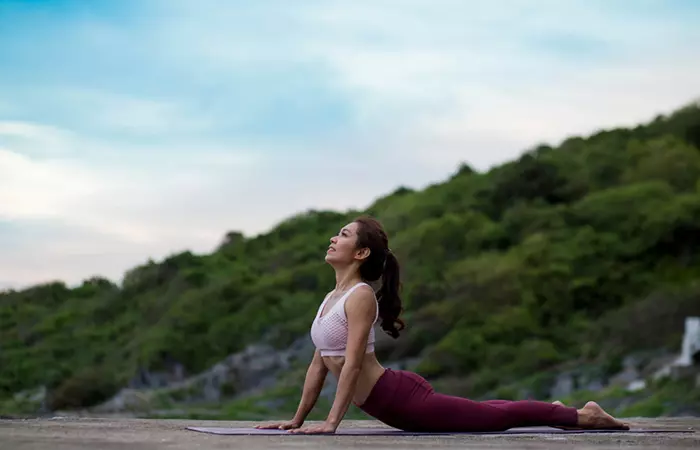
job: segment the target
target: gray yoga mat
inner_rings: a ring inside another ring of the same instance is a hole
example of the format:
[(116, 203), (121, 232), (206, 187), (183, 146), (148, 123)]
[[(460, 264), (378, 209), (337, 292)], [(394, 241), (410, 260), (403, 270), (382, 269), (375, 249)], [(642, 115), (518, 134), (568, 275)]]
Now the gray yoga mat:
[[(593, 433), (686, 433), (695, 433), (691, 430), (636, 429), (626, 430), (564, 430), (548, 427), (527, 427), (513, 428), (505, 431), (489, 432), (410, 432), (392, 428), (340, 428), (332, 435), (348, 435), (361, 436), (380, 435), (396, 436), (447, 435), (483, 435), (488, 434), (492, 435), (509, 434), (570, 434)], [(271, 429), (239, 428), (211, 427), (187, 427), (188, 430), (212, 434), (223, 435), (281, 435), (302, 436), (305, 434), (295, 434), (289, 433), (285, 430)]]

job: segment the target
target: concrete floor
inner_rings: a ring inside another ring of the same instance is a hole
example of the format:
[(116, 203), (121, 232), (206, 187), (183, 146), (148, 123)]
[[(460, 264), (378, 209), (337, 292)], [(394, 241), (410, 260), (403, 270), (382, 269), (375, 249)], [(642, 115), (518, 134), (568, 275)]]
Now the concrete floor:
[[(253, 426), (252, 422), (185, 420), (156, 420), (100, 418), (55, 418), (51, 419), (0, 420), (0, 450), (76, 450), (91, 449), (168, 450), (265, 449), (355, 449), (359, 448), (376, 449), (449, 449), (453, 448), (486, 449), (572, 449), (589, 450), (632, 448), (679, 449), (700, 448), (700, 433), (664, 434), (617, 434), (510, 436), (499, 435), (481, 436), (436, 436), (406, 437), (382, 436), (219, 436), (184, 430), (188, 426), (210, 426), (243, 427)], [(700, 418), (673, 418), (669, 419), (627, 419), (633, 426), (669, 429), (700, 429)], [(372, 421), (344, 421), (342, 427), (382, 426)]]

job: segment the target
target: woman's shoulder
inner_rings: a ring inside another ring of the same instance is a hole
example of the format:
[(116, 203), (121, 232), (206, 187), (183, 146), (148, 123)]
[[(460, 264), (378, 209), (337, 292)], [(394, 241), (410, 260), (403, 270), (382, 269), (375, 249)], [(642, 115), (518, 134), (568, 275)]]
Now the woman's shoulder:
[(345, 302), (348, 303), (354, 303), (365, 304), (373, 307), (377, 300), (375, 291), (373, 287), (369, 284), (365, 282), (361, 282), (363, 283), (358, 283), (351, 293), (346, 297)]

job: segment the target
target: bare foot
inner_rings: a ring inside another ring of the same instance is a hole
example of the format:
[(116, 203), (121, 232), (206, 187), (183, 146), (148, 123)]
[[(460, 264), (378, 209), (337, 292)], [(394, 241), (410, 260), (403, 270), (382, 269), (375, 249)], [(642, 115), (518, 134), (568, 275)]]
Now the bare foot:
[(584, 407), (578, 410), (578, 427), (585, 429), (606, 429), (629, 430), (629, 425), (616, 419), (609, 414), (595, 402), (589, 400)]

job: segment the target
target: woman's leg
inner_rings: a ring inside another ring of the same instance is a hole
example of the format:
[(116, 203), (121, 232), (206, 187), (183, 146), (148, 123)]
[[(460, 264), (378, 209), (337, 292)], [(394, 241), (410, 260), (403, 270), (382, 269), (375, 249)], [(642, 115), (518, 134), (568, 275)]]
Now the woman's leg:
[(427, 381), (417, 374), (405, 373), (404, 376), (412, 378), (418, 386), (407, 399), (394, 409), (402, 416), (402, 428), (429, 431), (501, 431), (516, 427), (534, 426), (605, 428), (623, 428), (626, 426), (608, 415), (599, 406), (589, 403), (581, 410), (547, 402), (527, 400), (514, 401), (502, 400), (495, 400), (479, 402), (460, 397), (436, 393)]
[(516, 427), (531, 426), (560, 426), (573, 427), (577, 425), (578, 415), (576, 408), (569, 408), (548, 403), (528, 400), (514, 401), (491, 401), (479, 402), (464, 398), (437, 393), (433, 392), (420, 401), (414, 401), (406, 405), (409, 409), (408, 414), (412, 419), (409, 426), (417, 429), (455, 431), (501, 431)]

